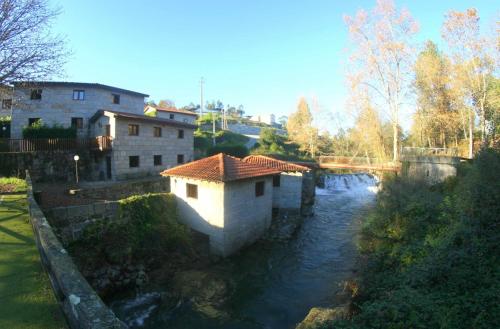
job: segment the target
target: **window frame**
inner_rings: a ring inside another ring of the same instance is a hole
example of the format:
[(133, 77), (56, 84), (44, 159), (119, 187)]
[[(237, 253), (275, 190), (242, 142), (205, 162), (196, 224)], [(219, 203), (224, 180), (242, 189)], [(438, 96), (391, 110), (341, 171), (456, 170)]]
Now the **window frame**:
[[(134, 156), (129, 156), (129, 168), (139, 168), (140, 166), (140, 156), (136, 155)], [(137, 159), (137, 163), (135, 166), (135, 159)]]
[[(161, 166), (162, 164), (162, 156), (161, 154), (159, 155), (153, 155), (153, 165), (156, 166)], [(159, 162), (156, 161), (159, 159)]]
[(39, 88), (35, 88), (30, 90), (30, 99), (33, 100), (41, 100), (42, 98), (43, 89)]
[(169, 115), (169, 119), (174, 120), (175, 116), (174, 114), (170, 113)]
[[(72, 99), (75, 101), (84, 101), (85, 99), (85, 90), (79, 89), (74, 89)], [(75, 96), (76, 94), (76, 98)]]
[(178, 137), (176, 138), (180, 139), (184, 139), (184, 130), (182, 129), (178, 129)]
[[(185, 163), (184, 160), (185, 160), (184, 158), (184, 154), (177, 154), (177, 164), (181, 164)], [(180, 160), (182, 161), (179, 161)]]
[[(73, 127), (77, 129), (82, 129), (84, 128), (83, 119), (82, 117), (71, 117), (71, 125), (72, 129)], [(76, 122), (76, 124), (73, 123)], [(79, 123), (81, 124), (78, 124)]]
[(3, 99), (2, 102), (2, 109), (11, 109), (12, 105), (12, 100), (11, 98), (9, 99)]
[(255, 184), (255, 197), (260, 197), (265, 195), (265, 181), (257, 181)]
[(37, 117), (39, 118), (28, 118), (28, 126), (31, 127), (35, 124), (41, 120), (41, 118)]
[[(162, 137), (162, 127), (158, 127), (156, 126), (154, 127), (153, 128), (153, 136), (156, 137)], [(157, 133), (158, 131), (158, 135)]]
[(139, 133), (140, 129), (138, 124), (128, 124), (128, 136), (139, 136)]
[(279, 173), (278, 175), (274, 175), (273, 178), (273, 187), (280, 187), (281, 185), (281, 176)]
[(194, 199), (198, 199), (198, 185), (189, 183), (186, 183), (186, 197), (189, 198)]
[(121, 100), (120, 94), (113, 93), (111, 94), (112, 96), (112, 104), (114, 104), (119, 105)]

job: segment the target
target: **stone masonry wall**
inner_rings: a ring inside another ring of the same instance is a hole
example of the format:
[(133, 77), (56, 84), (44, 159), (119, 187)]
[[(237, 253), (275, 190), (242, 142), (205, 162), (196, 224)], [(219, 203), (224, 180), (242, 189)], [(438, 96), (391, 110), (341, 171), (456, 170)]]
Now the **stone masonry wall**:
[(73, 100), (73, 89), (83, 89), (71, 86), (51, 86), (49, 87), (42, 87), (42, 100), (30, 100), (30, 88), (17, 88), (14, 93), (12, 117), (12, 123), (11, 138), (22, 138), (22, 128), (28, 125), (29, 118), (41, 118), (45, 124), (50, 125), (57, 123), (67, 127), (71, 127), (71, 117), (80, 117), (84, 119), (83, 128), (78, 131), (78, 136), (86, 136), (88, 130), (90, 117), (96, 113), (96, 111), (104, 109), (133, 113), (143, 115), (144, 97), (131, 95), (132, 94), (116, 93), (120, 95), (120, 104), (112, 104), (112, 94), (116, 92), (98, 88), (83, 88), (85, 91), (85, 100)]
[[(113, 149), (112, 153), (113, 161), (113, 175), (118, 179), (125, 179), (144, 176), (148, 174), (152, 175), (177, 165), (177, 155), (181, 154), (184, 155), (184, 162), (193, 161), (194, 139), (193, 134), (195, 129), (182, 128), (146, 122), (131, 121), (119, 118), (116, 121), (115, 141), (113, 143)], [(139, 124), (139, 136), (128, 136), (128, 124)], [(129, 163), (129, 156), (139, 156), (139, 167), (134, 168), (130, 168)], [(154, 165), (154, 155), (162, 155), (162, 164), (157, 166)], [(162, 137), (154, 137), (154, 127), (162, 127)], [(184, 138), (178, 138), (178, 130), (184, 130)]]
[(50, 225), (35, 200), (33, 194), (31, 179), (28, 173), (26, 179), (28, 186), (28, 202), (31, 222), (37, 247), (39, 251), (41, 262), (50, 278), (50, 281), (56, 297), (68, 322), (69, 328), (74, 329), (127, 329), (126, 325), (118, 319), (115, 315), (103, 302), (78, 270), (76, 266), (54, 233)]
[(457, 167), (459, 163), (459, 159), (455, 157), (447, 157), (441, 156), (437, 157), (425, 156), (418, 156), (414, 157), (406, 157), (402, 159), (402, 175), (415, 179), (420, 179), (425, 181), (430, 184), (434, 184), (442, 181), (451, 176), (456, 176), (457, 172)]

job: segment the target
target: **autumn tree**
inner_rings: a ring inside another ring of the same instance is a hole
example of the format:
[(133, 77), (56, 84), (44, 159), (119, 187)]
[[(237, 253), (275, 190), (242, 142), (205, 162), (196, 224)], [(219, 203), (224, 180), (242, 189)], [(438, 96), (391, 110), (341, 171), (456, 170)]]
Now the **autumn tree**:
[[(447, 42), (452, 54), (452, 58), (454, 62), (454, 80), (460, 84), (467, 101), (474, 109), (479, 118), (481, 134), (481, 139), (483, 146), (487, 144), (488, 138), (486, 128), (487, 115), (486, 108), (489, 86), (496, 65), (492, 54), (490, 45), (495, 45), (498, 41), (498, 30), (494, 40), (489, 40), (481, 35), (479, 23), (480, 18), (476, 9), (472, 8), (463, 12), (455, 11), (450, 11), (446, 16), (442, 31), (442, 36)], [(469, 157), (473, 156), (473, 127), (474, 123), (473, 114), (469, 112)]]
[(165, 99), (163, 99), (159, 101), (158, 106), (165, 109), (176, 109), (175, 103), (171, 100)]
[(378, 0), (375, 8), (369, 14), (364, 10), (359, 10), (354, 17), (344, 16), (352, 43), (348, 79), (351, 89), (366, 88), (370, 102), (387, 115), (392, 125), (393, 135), (393, 160), (397, 161), (399, 152), (399, 128), (400, 114), (404, 99), (408, 94), (409, 87), (413, 65), (413, 50), (411, 44), (412, 38), (418, 30), (418, 26), (410, 14), (406, 9), (398, 10), (391, 0)]
[(67, 57), (68, 53), (65, 49), (65, 41), (59, 36), (52, 35), (51, 24), (58, 15), (60, 11), (50, 8), (47, 0), (1, 0), (0, 6), (0, 84), (7, 84), (15, 81), (24, 80), (30, 81), (44, 79), (52, 76), (61, 74), (61, 68)]
[(438, 50), (437, 45), (428, 40), (424, 49), (419, 55), (415, 64), (415, 77), (414, 86), (417, 98), (416, 109), (413, 119), (412, 133), (414, 141), (420, 146), (437, 147), (447, 147), (453, 142), (458, 147), (458, 135), (460, 131), (460, 122), (457, 108), (461, 105), (459, 99), (452, 88), (450, 60)]
[(290, 140), (296, 143), (300, 146), (300, 150), (309, 153), (313, 158), (315, 154), (315, 149), (317, 141), (318, 131), (313, 125), (313, 117), (306, 99), (303, 96), (299, 101), (297, 111), (291, 114), (288, 119), (286, 127), (288, 134)]

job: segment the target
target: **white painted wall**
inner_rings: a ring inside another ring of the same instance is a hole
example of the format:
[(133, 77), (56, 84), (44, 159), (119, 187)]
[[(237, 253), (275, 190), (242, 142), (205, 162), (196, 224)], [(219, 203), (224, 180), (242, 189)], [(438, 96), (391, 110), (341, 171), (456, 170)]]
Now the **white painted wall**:
[(302, 181), (303, 177), (302, 173), (298, 172), (283, 172), (280, 176), (280, 187), (273, 187), (273, 208), (279, 208), (285, 210), (287, 209), (292, 210), (297, 210), (301, 208), (302, 190)]

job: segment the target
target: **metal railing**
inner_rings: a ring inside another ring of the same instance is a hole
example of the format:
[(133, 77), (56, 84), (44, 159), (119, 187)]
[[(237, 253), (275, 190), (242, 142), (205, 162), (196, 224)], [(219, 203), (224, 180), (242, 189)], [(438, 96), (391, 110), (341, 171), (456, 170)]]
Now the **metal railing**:
[(435, 148), (413, 147), (403, 147), (401, 150), (401, 156), (451, 156), (455, 157), (458, 156), (458, 149), (456, 148)]
[(79, 149), (88, 149), (96, 151), (107, 151), (112, 149), (112, 139), (108, 136), (98, 136), (94, 138), (60, 138), (38, 139), (0, 139), (0, 153), (18, 153), (33, 152), (56, 151), (67, 151)]

